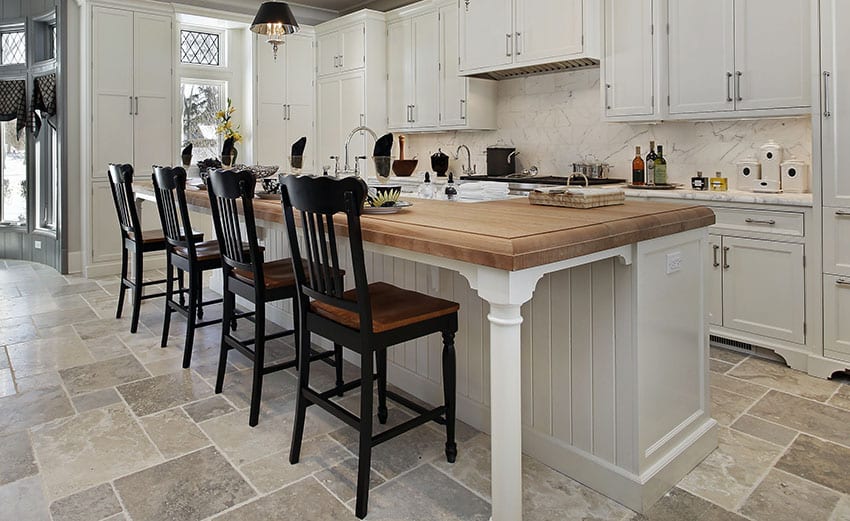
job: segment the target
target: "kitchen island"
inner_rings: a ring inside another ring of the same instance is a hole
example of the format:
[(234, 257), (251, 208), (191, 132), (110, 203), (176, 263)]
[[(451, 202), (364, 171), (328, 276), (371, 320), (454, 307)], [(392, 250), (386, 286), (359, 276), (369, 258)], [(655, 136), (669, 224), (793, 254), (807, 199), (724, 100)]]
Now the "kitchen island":
[[(466, 204), (418, 199), (412, 208), (393, 215), (363, 216), (362, 226), (371, 281), (383, 280), (461, 302), (461, 318), (458, 336), (458, 417), (491, 435), (493, 521), (522, 520), (522, 451), (635, 510), (644, 511), (717, 446), (716, 425), (709, 412), (707, 334), (704, 303), (707, 226), (714, 224), (714, 213), (703, 207), (646, 202), (589, 210), (533, 206), (523, 199)], [(391, 351), (390, 381), (432, 404), (440, 401), (439, 348), (436, 341), (421, 340)], [(267, 257), (289, 256), (278, 202), (255, 200), (258, 225), (264, 227)], [(209, 205), (206, 192), (188, 193), (193, 210), (204, 213)], [(149, 187), (137, 186), (139, 198), (153, 199)], [(279, 319), (290, 321), (284, 308)]]

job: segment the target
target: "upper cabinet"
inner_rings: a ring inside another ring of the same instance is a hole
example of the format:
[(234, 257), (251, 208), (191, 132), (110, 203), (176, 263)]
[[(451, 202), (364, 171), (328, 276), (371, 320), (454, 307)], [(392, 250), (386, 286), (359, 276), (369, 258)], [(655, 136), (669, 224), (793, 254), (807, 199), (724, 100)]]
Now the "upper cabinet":
[(609, 119), (624, 117), (635, 119), (643, 117), (651, 119), (655, 114), (655, 92), (656, 80), (654, 72), (656, 68), (656, 40), (654, 32), (654, 7), (657, 1), (651, 0), (632, 0), (625, 2), (618, 0), (604, 0), (604, 12), (606, 27), (603, 47), (602, 80), (604, 110), (605, 116)]
[(366, 22), (358, 22), (334, 31), (320, 34), (317, 39), (319, 62), (318, 76), (324, 76), (348, 72), (364, 68), (366, 63)]
[(585, 57), (598, 58), (598, 48), (599, 2), (591, 0), (461, 0), (459, 4), (460, 24), (460, 73), (466, 75), (476, 75)]
[(698, 0), (668, 1), (669, 115), (704, 113), (709, 116), (722, 117), (782, 116), (807, 114), (811, 106), (810, 79), (811, 54), (810, 45), (811, 4), (809, 0), (720, 0), (713, 2)]
[[(823, 205), (834, 208), (841, 208), (842, 214), (835, 218), (844, 221), (850, 219), (850, 160), (850, 119), (841, 116), (850, 112), (850, 33), (837, 29), (850, 25), (850, 4), (845, 0), (822, 0), (820, 4), (820, 32), (821, 36), (820, 53), (821, 59), (819, 79), (820, 89), (820, 105), (819, 116), (822, 142), (820, 162), (823, 191)], [(831, 238), (825, 237), (825, 247)]]
[(387, 35), (387, 102), (388, 128), (393, 131), (420, 132), (465, 129), (495, 129), (496, 99), (496, 82), (459, 76), (458, 33), (458, 8), (455, 0), (436, 1), (426, 0), (388, 14)]

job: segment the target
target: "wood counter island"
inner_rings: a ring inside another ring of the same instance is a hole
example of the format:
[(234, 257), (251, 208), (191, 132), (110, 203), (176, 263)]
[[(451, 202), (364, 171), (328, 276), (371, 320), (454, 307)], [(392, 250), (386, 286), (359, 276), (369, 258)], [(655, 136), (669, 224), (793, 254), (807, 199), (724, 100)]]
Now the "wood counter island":
[[(522, 451), (637, 511), (643, 512), (717, 446), (716, 424), (709, 412), (707, 333), (705, 316), (703, 259), (707, 258), (707, 227), (714, 223), (714, 213), (705, 207), (630, 201), (621, 206), (584, 210), (529, 205), (525, 199), (471, 203), (413, 199), (414, 206), (395, 214), (361, 218), (371, 282), (381, 280), (454, 300), (461, 303), (460, 331), (456, 340), (458, 356), (458, 418), (491, 435), (493, 521), (522, 520)], [(441, 403), (439, 343), (435, 338), (411, 342), (390, 355), (390, 381), (430, 403)], [(289, 256), (280, 204), (276, 201), (255, 200), (255, 213), (264, 231), (267, 257)], [(188, 193), (192, 210), (208, 214), (209, 201), (206, 192)], [(136, 186), (139, 199), (153, 200), (150, 186)], [(291, 324), (291, 316), (282, 308), (277, 319)]]

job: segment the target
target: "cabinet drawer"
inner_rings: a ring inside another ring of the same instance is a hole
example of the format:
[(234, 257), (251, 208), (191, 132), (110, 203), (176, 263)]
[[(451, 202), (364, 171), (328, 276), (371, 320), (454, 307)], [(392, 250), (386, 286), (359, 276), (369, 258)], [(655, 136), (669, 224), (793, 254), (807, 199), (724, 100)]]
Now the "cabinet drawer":
[(730, 229), (787, 236), (804, 236), (804, 217), (802, 213), (783, 212), (712, 207), (717, 217), (715, 226)]
[(823, 237), (824, 259), (824, 272), (839, 275), (850, 276), (850, 242), (848, 238), (850, 234), (850, 209), (823, 208)]
[(824, 348), (826, 356), (850, 361), (850, 323), (847, 319), (850, 314), (850, 278), (846, 277), (832, 276), (826, 275), (824, 280)]

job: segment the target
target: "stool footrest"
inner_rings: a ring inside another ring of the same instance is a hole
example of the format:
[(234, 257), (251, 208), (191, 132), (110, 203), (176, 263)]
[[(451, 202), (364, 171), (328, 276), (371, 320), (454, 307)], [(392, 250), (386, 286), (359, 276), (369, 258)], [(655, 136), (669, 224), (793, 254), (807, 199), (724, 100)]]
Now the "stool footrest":
[(382, 432), (372, 437), (371, 443), (373, 448), (378, 445), (402, 434), (418, 426), (426, 423), (430, 421), (434, 421), (445, 413), (445, 407), (441, 406), (432, 410), (426, 412), (407, 421), (392, 428)]
[(322, 398), (321, 394), (317, 393), (311, 389), (307, 388), (300, 391), (307, 400), (312, 404), (318, 405), (348, 425), (356, 429), (359, 428), (360, 418), (341, 406), (327, 399)]

